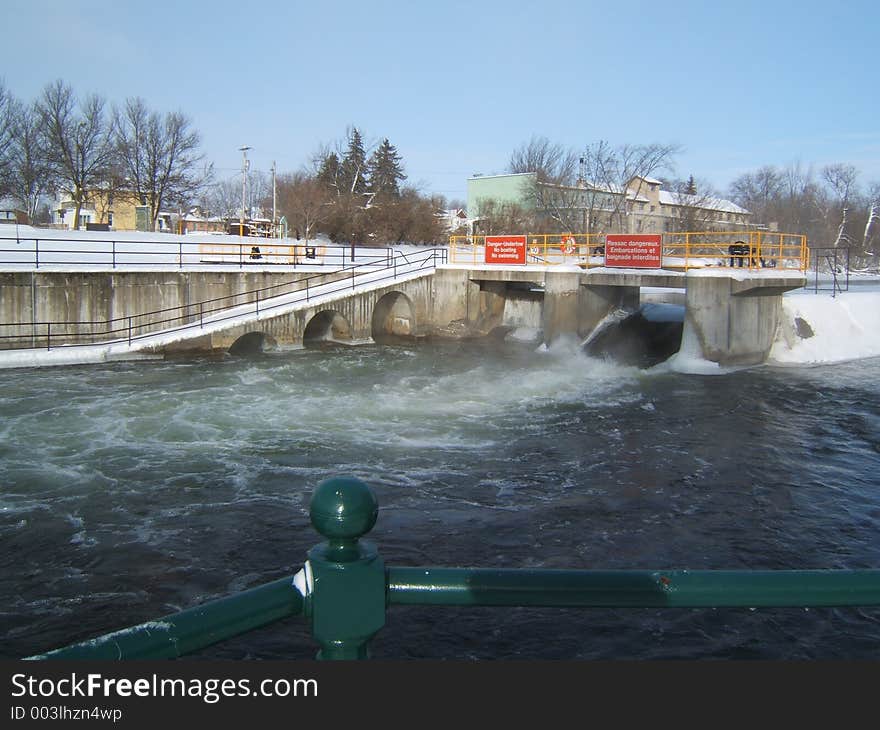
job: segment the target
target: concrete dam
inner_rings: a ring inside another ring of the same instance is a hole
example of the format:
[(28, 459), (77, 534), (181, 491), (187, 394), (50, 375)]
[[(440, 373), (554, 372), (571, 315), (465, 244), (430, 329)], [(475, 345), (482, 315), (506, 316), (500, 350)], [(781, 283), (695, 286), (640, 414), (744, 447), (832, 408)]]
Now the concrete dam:
[(782, 293), (805, 285), (804, 275), (792, 271), (706, 269), (645, 271), (537, 266), (471, 266), (446, 264), (438, 249), (383, 266), (295, 274), (270, 271), (216, 271), (208, 270), (96, 272), (33, 271), (0, 273), (3, 295), (0, 301), (0, 365), (7, 367), (167, 356), (183, 352), (249, 351), (277, 347), (299, 347), (327, 341), (355, 344), (390, 337), (472, 338), (529, 327), (548, 345), (565, 336), (585, 341), (594, 353), (616, 353), (608, 341), (616, 312), (636, 313), (647, 300), (677, 304), (678, 315), (642, 315), (641, 333), (618, 331), (618, 338), (656, 336), (658, 328), (666, 330), (663, 348), (676, 338), (674, 320), (698, 342), (704, 359), (724, 365), (753, 365), (765, 361), (779, 325)]

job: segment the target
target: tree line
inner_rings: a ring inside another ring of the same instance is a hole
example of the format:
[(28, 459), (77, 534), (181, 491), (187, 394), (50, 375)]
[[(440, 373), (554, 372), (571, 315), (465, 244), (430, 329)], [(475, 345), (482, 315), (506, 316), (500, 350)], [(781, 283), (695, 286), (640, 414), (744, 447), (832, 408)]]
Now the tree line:
[(358, 127), (352, 127), (347, 130), (345, 138), (321, 147), (314, 153), (309, 168), (283, 176), (277, 182), (278, 199), (297, 235), (309, 239), (316, 233), (324, 233), (336, 242), (381, 243), (435, 243), (444, 241), (446, 232), (436, 213), (447, 204), (441, 196), (424, 197), (416, 188), (403, 185), (407, 177), (404, 171), (402, 156), (387, 137), (368, 147)]
[[(238, 217), (242, 207), (240, 177), (217, 181), (201, 150), (201, 136), (185, 113), (152, 111), (141, 97), (128, 98), (121, 106), (111, 105), (99, 94), (79, 96), (63, 80), (48, 83), (36, 99), (27, 103), (14, 97), (0, 80), (0, 198), (10, 198), (34, 221), (48, 222), (47, 197), (61, 193), (74, 203), (74, 227), (79, 229), (82, 208), (99, 196), (106, 202), (117, 196), (130, 196), (149, 210), (150, 229), (155, 231), (160, 212), (167, 208), (187, 210), (198, 206), (205, 215), (222, 218)], [(335, 241), (368, 243), (441, 242), (446, 235), (435, 213), (446, 204), (440, 196), (428, 197), (407, 185), (402, 156), (387, 138), (368, 146), (357, 128), (350, 128), (345, 139), (320, 148), (302, 170), (278, 176), (275, 192), (264, 173), (250, 172), (245, 215), (254, 207), (271, 210), (277, 198), (277, 215), (286, 217), (293, 232), (308, 238), (322, 232)]]
[(841, 163), (824, 166), (818, 169), (796, 163), (785, 167), (765, 166), (740, 176), (731, 183), (729, 193), (734, 201), (753, 212), (756, 220), (774, 223), (780, 230), (807, 234), (809, 246), (848, 247), (855, 267), (877, 267), (880, 258), (880, 182), (875, 181), (862, 186), (859, 181), (860, 173), (854, 165)]
[(109, 202), (116, 195), (133, 195), (139, 204), (148, 207), (151, 226), (154, 230), (160, 211), (166, 205), (188, 204), (210, 177), (211, 171), (199, 149), (201, 140), (188, 117), (180, 112), (161, 113), (150, 109), (141, 98), (128, 98), (121, 107), (109, 107), (105, 98), (95, 93), (78, 97), (70, 86), (60, 79), (47, 85), (37, 99), (27, 103), (17, 99), (0, 82), (0, 194), (17, 202), (32, 220), (36, 219), (45, 197), (60, 192), (68, 194), (74, 205), (74, 227), (79, 228), (82, 208), (98, 192)]

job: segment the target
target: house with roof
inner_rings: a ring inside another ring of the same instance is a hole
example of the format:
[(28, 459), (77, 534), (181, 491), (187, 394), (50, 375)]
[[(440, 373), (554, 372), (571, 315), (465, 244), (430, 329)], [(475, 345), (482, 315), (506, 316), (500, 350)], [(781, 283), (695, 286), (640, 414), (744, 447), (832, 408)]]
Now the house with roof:
[[(152, 231), (149, 206), (143, 204), (135, 191), (107, 187), (90, 191), (81, 207), (79, 224), (81, 229), (117, 231)], [(76, 204), (70, 191), (61, 190), (57, 193), (52, 209), (52, 223), (57, 227), (73, 229), (75, 217)], [(168, 232), (172, 230), (172, 212), (160, 211), (155, 224), (157, 232)]]
[(692, 230), (741, 230), (751, 226), (752, 213), (731, 201), (709, 195), (702, 195), (663, 190), (661, 181), (645, 177), (634, 177), (627, 186), (626, 202), (631, 223), (631, 233), (655, 233)]
[(465, 209), (458, 208), (454, 209), (439, 210), (434, 215), (448, 233), (453, 235), (470, 232), (470, 220)]

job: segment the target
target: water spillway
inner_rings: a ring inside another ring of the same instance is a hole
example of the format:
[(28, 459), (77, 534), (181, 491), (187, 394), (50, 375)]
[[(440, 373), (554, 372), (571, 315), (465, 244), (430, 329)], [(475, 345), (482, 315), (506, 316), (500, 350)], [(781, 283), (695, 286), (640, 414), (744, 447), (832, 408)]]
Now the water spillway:
[(651, 367), (666, 360), (680, 349), (685, 313), (684, 304), (647, 303), (631, 314), (622, 312), (611, 318), (591, 336), (584, 345), (585, 352), (592, 356), (607, 357), (623, 364), (644, 368)]

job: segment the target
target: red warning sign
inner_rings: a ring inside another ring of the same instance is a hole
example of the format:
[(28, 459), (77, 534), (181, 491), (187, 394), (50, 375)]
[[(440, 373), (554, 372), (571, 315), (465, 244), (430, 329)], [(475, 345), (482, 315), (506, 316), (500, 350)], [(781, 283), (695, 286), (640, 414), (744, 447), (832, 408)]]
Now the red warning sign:
[(662, 236), (658, 234), (643, 234), (639, 235), (625, 234), (608, 234), (606, 238), (605, 255), (605, 265), (609, 267), (630, 268), (661, 268), (662, 260)]
[(526, 235), (506, 235), (502, 236), (485, 236), (485, 264), (504, 264), (513, 265), (526, 263)]

